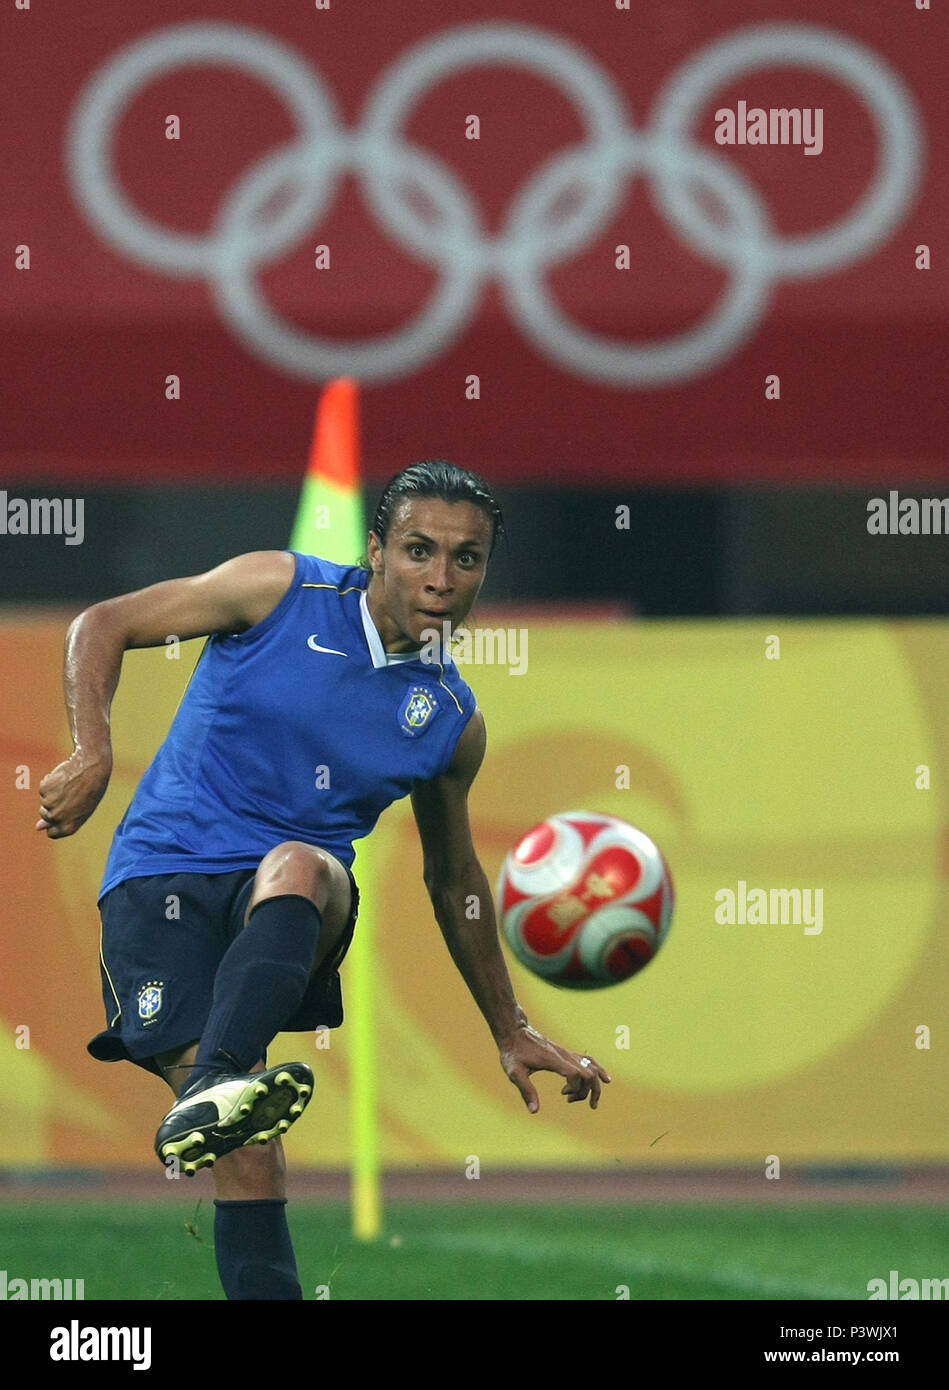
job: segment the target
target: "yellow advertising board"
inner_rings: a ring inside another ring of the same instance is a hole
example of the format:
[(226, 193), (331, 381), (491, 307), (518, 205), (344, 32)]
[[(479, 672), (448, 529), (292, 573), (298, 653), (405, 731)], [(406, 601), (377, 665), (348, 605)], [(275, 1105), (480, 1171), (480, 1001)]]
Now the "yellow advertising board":
[[(464, 1164), (470, 1154), (493, 1166), (627, 1165), (827, 1160), (944, 1161), (949, 1157), (944, 1007), (949, 975), (945, 898), (949, 625), (938, 621), (528, 622), (504, 619), (518, 634), (518, 658), (462, 664), (488, 722), (488, 752), (470, 799), (475, 844), (492, 885), (506, 853), (529, 827), (557, 811), (588, 810), (620, 815), (660, 843), (675, 877), (677, 903), (669, 938), (656, 960), (636, 979), (601, 991), (554, 989), (508, 958), (515, 989), (534, 1026), (567, 1047), (592, 1053), (614, 1076), (597, 1111), (564, 1104), (555, 1076), (537, 1077), (542, 1110), (532, 1117), (498, 1065), (492, 1039), (442, 943), (422, 881), (420, 848), (408, 800), (388, 809), (372, 836), (378, 951), (376, 983), (382, 1159), (387, 1168)], [(65, 617), (0, 625), (5, 906), (0, 990), (0, 1083), (7, 1122), (0, 1131), (0, 1164), (155, 1164), (151, 1138), (171, 1095), (160, 1082), (128, 1064), (97, 1064), (84, 1049), (104, 1023), (99, 989), (97, 893), (112, 833), (171, 720), (201, 645), (128, 653), (113, 710), (114, 776), (106, 798), (77, 836), (53, 843), (35, 831), (39, 780), (69, 749), (60, 678)], [(346, 1024), (319, 1048), (313, 1035), (284, 1035), (269, 1052), (272, 1060), (306, 1059), (317, 1073), (315, 1101), (286, 1141), (294, 1164), (341, 1168), (350, 1161)]]

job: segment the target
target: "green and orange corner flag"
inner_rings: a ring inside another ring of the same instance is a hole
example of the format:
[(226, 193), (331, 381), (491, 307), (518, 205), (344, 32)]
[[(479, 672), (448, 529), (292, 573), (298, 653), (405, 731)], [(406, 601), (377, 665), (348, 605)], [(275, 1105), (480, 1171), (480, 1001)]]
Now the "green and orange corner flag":
[(349, 378), (341, 378), (327, 385), (317, 408), (309, 462), (290, 542), (290, 549), (318, 555), (335, 563), (355, 565), (367, 545), (361, 479), (357, 383)]
[[(362, 492), (357, 383), (346, 377), (327, 384), (318, 406), (307, 474), (304, 482), (289, 548), (342, 564), (355, 565), (366, 549), (367, 539)], [(381, 1233), (382, 1213), (377, 1106), (373, 980), (373, 937), (372, 864), (367, 845), (359, 851), (360, 883), (359, 923), (346, 963), (346, 975), (351, 1053), (352, 1218), (354, 1234), (361, 1239), (374, 1240)]]

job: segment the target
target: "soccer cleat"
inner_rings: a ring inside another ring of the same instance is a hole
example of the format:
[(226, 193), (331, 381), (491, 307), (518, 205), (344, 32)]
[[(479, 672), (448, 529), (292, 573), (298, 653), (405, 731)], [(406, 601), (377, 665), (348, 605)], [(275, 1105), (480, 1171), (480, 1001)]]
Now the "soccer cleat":
[(266, 1142), (286, 1132), (306, 1107), (313, 1090), (313, 1074), (306, 1064), (296, 1062), (257, 1073), (232, 1074), (216, 1072), (203, 1079), (178, 1099), (161, 1123), (156, 1136), (155, 1151), (164, 1165), (176, 1159), (180, 1171), (192, 1177), (201, 1167), (213, 1165), (220, 1157), (242, 1146)]

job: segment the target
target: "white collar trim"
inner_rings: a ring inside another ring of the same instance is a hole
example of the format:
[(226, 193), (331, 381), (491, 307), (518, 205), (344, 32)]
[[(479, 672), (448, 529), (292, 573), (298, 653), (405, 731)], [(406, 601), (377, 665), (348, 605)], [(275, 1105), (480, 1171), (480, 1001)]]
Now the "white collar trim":
[(360, 600), (360, 607), (364, 631), (374, 669), (384, 668), (392, 664), (418, 659), (418, 653), (406, 653), (388, 654), (382, 644), (380, 636), (368, 609), (367, 590), (363, 589)]
[(363, 589), (360, 600), (360, 609), (365, 634), (374, 669), (387, 666), (386, 653), (375, 625), (368, 608), (367, 595), (367, 590)]

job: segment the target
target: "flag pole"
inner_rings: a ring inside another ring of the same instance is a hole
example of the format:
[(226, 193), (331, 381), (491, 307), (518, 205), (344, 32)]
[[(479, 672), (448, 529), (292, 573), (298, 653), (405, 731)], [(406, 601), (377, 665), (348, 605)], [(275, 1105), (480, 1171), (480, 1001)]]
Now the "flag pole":
[[(358, 396), (358, 384), (348, 377), (327, 384), (317, 408), (309, 463), (288, 548), (316, 555), (339, 564), (356, 564), (366, 545), (367, 537), (361, 483)], [(382, 1231), (382, 1207), (375, 1036), (374, 961), (374, 898), (371, 854), (365, 844), (359, 853), (360, 903), (358, 926), (346, 962), (347, 1026), (351, 1048), (350, 1087), (351, 1147), (351, 1215), (353, 1234), (361, 1240), (376, 1240)]]

